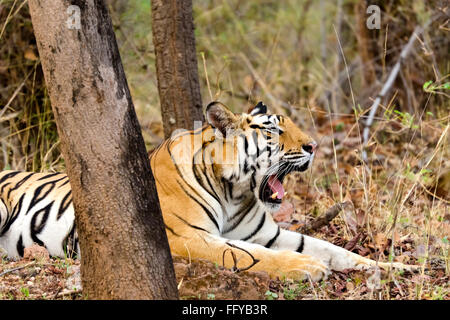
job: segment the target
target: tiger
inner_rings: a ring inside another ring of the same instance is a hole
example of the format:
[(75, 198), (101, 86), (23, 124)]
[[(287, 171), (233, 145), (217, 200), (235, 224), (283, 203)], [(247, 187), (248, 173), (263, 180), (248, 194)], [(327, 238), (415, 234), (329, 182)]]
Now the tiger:
[[(314, 281), (325, 279), (332, 270), (339, 271), (346, 269), (367, 270), (374, 267), (414, 270), (415, 266), (394, 262), (388, 263), (375, 261), (359, 255), (326, 241), (282, 228), (275, 222), (272, 215), (279, 210), (286, 193), (283, 186), (284, 177), (293, 172), (302, 172), (311, 167), (318, 147), (314, 139), (297, 127), (289, 117), (278, 114), (270, 114), (266, 105), (261, 101), (246, 113), (234, 113), (224, 103), (213, 101), (207, 105), (205, 112), (206, 123), (193, 130), (179, 130), (152, 152), (149, 157), (171, 253), (193, 259), (204, 259), (236, 271), (265, 271), (271, 278), (282, 277), (299, 280), (308, 278)], [(26, 247), (36, 243), (45, 247), (52, 256), (65, 257), (73, 255), (81, 257), (70, 184), (67, 175), (62, 173), (34, 173), (8, 170), (0, 173), (0, 246), (5, 249), (9, 258), (16, 259), (22, 256)]]

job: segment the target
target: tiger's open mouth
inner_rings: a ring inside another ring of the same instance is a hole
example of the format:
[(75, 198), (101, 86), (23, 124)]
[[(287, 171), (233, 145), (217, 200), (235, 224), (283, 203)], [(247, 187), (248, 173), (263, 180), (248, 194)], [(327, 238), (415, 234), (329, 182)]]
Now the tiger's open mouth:
[(283, 181), (286, 176), (290, 173), (295, 171), (300, 172), (307, 170), (310, 164), (310, 160), (301, 165), (297, 165), (287, 162), (281, 162), (278, 164), (278, 168), (276, 172), (272, 174), (268, 174), (263, 177), (260, 188), (259, 193), (260, 200), (266, 203), (273, 204), (281, 204), (283, 198), (286, 194), (283, 185)]

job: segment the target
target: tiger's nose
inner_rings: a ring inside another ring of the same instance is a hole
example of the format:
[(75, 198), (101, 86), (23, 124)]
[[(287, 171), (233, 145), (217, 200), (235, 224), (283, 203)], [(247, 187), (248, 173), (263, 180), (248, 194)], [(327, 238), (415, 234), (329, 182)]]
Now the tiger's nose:
[(302, 149), (307, 152), (311, 154), (314, 153), (317, 148), (317, 144), (316, 142), (313, 142), (306, 144), (302, 146)]

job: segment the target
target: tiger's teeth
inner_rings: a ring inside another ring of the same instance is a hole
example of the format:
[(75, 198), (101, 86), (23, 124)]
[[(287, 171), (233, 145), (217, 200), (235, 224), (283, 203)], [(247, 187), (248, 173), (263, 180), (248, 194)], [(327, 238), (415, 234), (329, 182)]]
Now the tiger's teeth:
[(283, 197), (287, 195), (287, 192), (284, 192), (284, 196)]
[(272, 194), (271, 197), (272, 199), (276, 199), (277, 195), (278, 197), (278, 192), (276, 192)]

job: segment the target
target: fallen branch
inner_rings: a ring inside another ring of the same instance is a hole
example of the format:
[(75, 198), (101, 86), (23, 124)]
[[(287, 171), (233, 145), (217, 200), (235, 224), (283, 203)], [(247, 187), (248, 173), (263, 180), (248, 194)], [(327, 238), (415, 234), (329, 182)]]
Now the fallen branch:
[(364, 162), (368, 162), (366, 148), (368, 144), (369, 140), (369, 134), (370, 128), (372, 124), (376, 113), (382, 99), (384, 99), (386, 95), (389, 91), (395, 81), (400, 70), (401, 64), (407, 57), (412, 47), (419, 35), (423, 33), (426, 28), (437, 18), (437, 15), (434, 19), (430, 19), (424, 26), (417, 26), (414, 30), (410, 37), (408, 42), (403, 48), (400, 55), (398, 60), (391, 71), (388, 78), (370, 108), (370, 112), (363, 131), (363, 143), (362, 158)]
[(31, 266), (37, 264), (34, 260), (33, 262), (31, 262), (27, 264), (14, 268), (4, 271), (0, 273), (0, 277), (6, 274), (23, 269)]
[(338, 203), (329, 208), (326, 212), (317, 218), (312, 222), (305, 225), (297, 229), (296, 231), (301, 233), (307, 235), (311, 234), (318, 230), (322, 227), (329, 224), (342, 210), (351, 206), (351, 202), (347, 201), (342, 203)]

